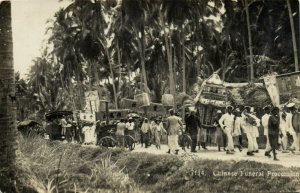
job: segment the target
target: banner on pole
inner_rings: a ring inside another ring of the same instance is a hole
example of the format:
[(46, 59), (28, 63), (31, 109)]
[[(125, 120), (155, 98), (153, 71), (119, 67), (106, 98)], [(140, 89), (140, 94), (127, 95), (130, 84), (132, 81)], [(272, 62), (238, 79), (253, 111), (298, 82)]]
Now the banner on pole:
[(99, 98), (98, 93), (97, 91), (89, 91), (85, 92), (85, 95), (86, 105), (84, 109), (86, 113), (89, 113), (94, 114), (94, 113), (99, 111), (100, 102)]
[(286, 101), (280, 101), (280, 98), (288, 98), (289, 100), (293, 99), (300, 100), (300, 72), (295, 72), (293, 73), (284, 74), (278, 75), (272, 75), (265, 77), (264, 78), (265, 85), (268, 92), (272, 101), (273, 105), (277, 106), (281, 103), (288, 102)]
[(275, 106), (279, 107), (280, 105), (280, 98), (279, 94), (278, 85), (276, 78), (276, 75), (272, 75), (264, 77), (264, 79), (265, 85), (270, 97), (273, 104)]
[(300, 72), (293, 72), (295, 73), (284, 74), (276, 76), (277, 81), (278, 85), (279, 93), (280, 96), (287, 96), (287, 95), (291, 98), (295, 98), (300, 99)]

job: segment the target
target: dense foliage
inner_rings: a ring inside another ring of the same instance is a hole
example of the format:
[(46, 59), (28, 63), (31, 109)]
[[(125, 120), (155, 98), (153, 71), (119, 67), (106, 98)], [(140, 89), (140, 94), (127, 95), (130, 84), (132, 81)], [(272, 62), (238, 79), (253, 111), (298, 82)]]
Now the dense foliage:
[[(245, 0), (227, 0), (223, 1), (217, 0), (180, 0), (176, 1), (162, 0), (157, 1), (149, 0), (75, 0), (69, 6), (58, 11), (55, 15), (55, 19), (49, 23), (49, 46), (45, 48), (44, 53), (37, 59), (29, 74), (29, 85), (32, 93), (37, 93), (39, 100), (46, 100), (50, 107), (42, 107), (48, 110), (65, 108), (82, 109), (82, 99), (86, 90), (97, 90), (101, 96), (108, 96), (114, 107), (118, 107), (120, 99), (124, 97), (132, 97), (136, 92), (143, 91), (148, 92), (154, 102), (160, 102), (162, 94), (168, 93), (174, 94), (184, 92), (191, 95), (193, 86), (197, 81), (199, 77), (206, 78), (217, 70), (227, 82), (248, 82), (250, 73), (249, 35), (247, 29)], [(271, 72), (284, 73), (294, 71), (294, 58), (292, 36), (287, 1), (248, 0), (248, 6), (252, 43), (254, 76), (255, 80), (264, 75)], [(299, 33), (298, 1), (290, 1), (294, 21), (296, 34)], [(70, 101), (68, 105), (64, 103)]]

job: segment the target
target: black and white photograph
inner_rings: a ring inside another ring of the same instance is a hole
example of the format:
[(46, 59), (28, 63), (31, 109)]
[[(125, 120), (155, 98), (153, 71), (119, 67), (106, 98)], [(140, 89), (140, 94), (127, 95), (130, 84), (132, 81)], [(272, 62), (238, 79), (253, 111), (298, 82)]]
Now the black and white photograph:
[(0, 193), (278, 193), (300, 193), (300, 5), (300, 0), (0, 0)]

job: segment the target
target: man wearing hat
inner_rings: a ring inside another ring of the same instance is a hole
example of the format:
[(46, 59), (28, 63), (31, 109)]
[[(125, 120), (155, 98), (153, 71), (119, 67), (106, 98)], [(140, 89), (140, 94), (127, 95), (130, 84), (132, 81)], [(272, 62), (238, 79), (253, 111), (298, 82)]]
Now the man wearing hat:
[(261, 119), (261, 122), (264, 130), (264, 134), (266, 137), (266, 143), (265, 156), (269, 156), (269, 153), (268, 153), (271, 149), (270, 142), (269, 144), (268, 129), (268, 123), (270, 115), (271, 106), (269, 105), (268, 105), (263, 108), (264, 112), (264, 114)]
[(234, 113), (235, 117), (234, 122), (234, 128), (232, 136), (233, 136), (234, 147), (238, 147), (238, 148), (241, 153), (242, 149), (242, 146), (240, 142), (240, 137), (242, 136), (241, 127), (241, 119), (242, 121), (241, 113), (239, 108), (235, 109)]
[(192, 152), (196, 152), (197, 141), (198, 129), (199, 128), (201, 127), (200, 119), (195, 115), (196, 111), (195, 107), (190, 107), (189, 110), (190, 112), (185, 118), (186, 127), (186, 131), (190, 134), (192, 140), (191, 151)]
[(62, 139), (64, 139), (66, 135), (67, 128), (71, 127), (70, 123), (69, 125), (66, 119), (66, 115), (64, 115), (61, 120), (60, 123), (62, 127), (61, 133)]
[(134, 137), (134, 131), (135, 125), (132, 117), (130, 117), (128, 122), (126, 123), (126, 127), (128, 131), (128, 135), (130, 135)]
[(150, 134), (151, 130), (150, 132), (151, 127), (148, 119), (146, 118), (145, 118), (142, 124), (141, 128), (141, 132), (142, 136), (141, 135), (142, 140), (141, 141), (143, 147), (143, 143), (145, 144), (145, 148), (146, 148), (150, 145), (149, 141), (150, 137)]
[(251, 115), (253, 118), (255, 122), (255, 124), (253, 126), (254, 134), (255, 138), (254, 139), (254, 153), (258, 153), (259, 151), (259, 149), (257, 139), (259, 136), (259, 128), (258, 128), (260, 125), (260, 118), (259, 120), (256, 116), (256, 112), (254, 111), (254, 107), (251, 107), (250, 111)]
[(299, 151), (299, 141), (298, 139), (295, 131), (292, 124), (292, 119), (293, 115), (295, 112), (295, 103), (291, 103), (287, 104), (286, 122), (287, 132), (291, 135), (293, 139), (293, 143), (290, 148), (291, 150), (296, 149), (294, 150)]
[(126, 128), (125, 120), (123, 119), (122, 118), (118, 124), (117, 122), (116, 138), (119, 146), (124, 147), (125, 142), (124, 141), (124, 132)]
[(232, 106), (229, 106), (226, 108), (227, 112), (228, 113), (223, 114), (221, 118), (219, 119), (219, 123), (220, 125), (227, 137), (227, 154), (233, 154), (234, 150), (234, 146), (232, 134), (234, 126), (234, 115), (232, 114), (233, 108)]
[(176, 154), (178, 154), (179, 149), (178, 140), (178, 136), (180, 128), (184, 125), (183, 124), (179, 117), (176, 116), (173, 109), (172, 109), (169, 111), (170, 115), (166, 120), (167, 124), (166, 129), (167, 127), (168, 141), (169, 151), (166, 153), (170, 153), (172, 152)]
[(286, 153), (288, 152), (287, 149), (288, 140), (287, 131), (286, 115), (286, 105), (283, 105), (279, 114), (280, 123), (279, 125), (281, 136), (280, 134), (279, 140), (279, 144), (281, 144), (282, 149), (282, 153)]
[(257, 133), (256, 132), (256, 128), (259, 120), (257, 121), (255, 116), (250, 113), (251, 109), (251, 107), (249, 106), (245, 106), (242, 115), (242, 119), (241, 124), (242, 128), (246, 134), (248, 142), (248, 148), (247, 155), (251, 156), (255, 155), (253, 153), (255, 152), (257, 147), (256, 146), (257, 142), (256, 141), (256, 137)]

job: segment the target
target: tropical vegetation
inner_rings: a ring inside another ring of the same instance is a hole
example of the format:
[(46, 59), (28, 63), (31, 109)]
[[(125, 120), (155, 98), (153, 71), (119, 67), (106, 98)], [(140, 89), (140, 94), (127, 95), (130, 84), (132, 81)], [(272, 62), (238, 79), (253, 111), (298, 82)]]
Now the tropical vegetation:
[(28, 75), (28, 86), (38, 99), (39, 109), (44, 111), (56, 109), (83, 109), (84, 92), (88, 90), (97, 90), (101, 98), (109, 99), (111, 103), (111, 108), (118, 108), (120, 104), (120, 99), (125, 97), (132, 98), (136, 93), (145, 92), (149, 93), (153, 102), (161, 102), (162, 94), (169, 93), (176, 96), (180, 93), (186, 93), (192, 96), (194, 85), (199, 80), (209, 77), (213, 72), (218, 72), (225, 81), (232, 82), (257, 82), (261, 76), (273, 72), (282, 73), (291, 72), (296, 69), (298, 55), (297, 44), (299, 37), (294, 37), (299, 31), (298, 25), (299, 18), (295, 16), (297, 12), (298, 1), (263, 1), (241, 0), (237, 1), (227, 0), (195, 1), (180, 0), (176, 1), (124, 0), (87, 1), (75, 0), (69, 6), (58, 11), (55, 15), (54, 20), (49, 22), (48, 34), (50, 34), (49, 43), (41, 57), (37, 58)]

